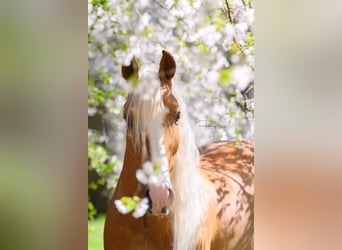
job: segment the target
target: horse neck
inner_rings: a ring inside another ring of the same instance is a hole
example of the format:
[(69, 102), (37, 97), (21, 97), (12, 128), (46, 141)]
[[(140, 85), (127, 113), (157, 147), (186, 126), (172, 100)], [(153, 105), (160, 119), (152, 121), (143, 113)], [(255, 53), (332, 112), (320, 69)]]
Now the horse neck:
[[(147, 214), (144, 219), (136, 219), (132, 217), (129, 220), (130, 228), (134, 227), (134, 234), (140, 235), (141, 234), (147, 234), (145, 239), (148, 243), (143, 243), (159, 246), (157, 249), (171, 249), (173, 237), (172, 226), (172, 216), (160, 217)], [(127, 136), (126, 141), (126, 147), (123, 166), (119, 181), (114, 195), (114, 199), (118, 199), (124, 196), (131, 196), (136, 195), (140, 196), (142, 194), (142, 190), (138, 188), (140, 184), (137, 180), (136, 175), (136, 171), (141, 168), (143, 154), (141, 148), (137, 148), (130, 136)], [(147, 149), (147, 160), (150, 158), (150, 151)], [(141, 225), (149, 230), (141, 231)], [(147, 148), (149, 148), (149, 141), (147, 140)], [(142, 247), (141, 245), (136, 247)]]

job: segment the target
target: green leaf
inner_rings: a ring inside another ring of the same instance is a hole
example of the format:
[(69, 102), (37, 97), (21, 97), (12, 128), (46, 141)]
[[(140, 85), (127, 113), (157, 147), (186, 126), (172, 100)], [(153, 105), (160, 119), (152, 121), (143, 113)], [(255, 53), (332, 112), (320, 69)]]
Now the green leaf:
[(97, 190), (98, 186), (95, 182), (92, 182), (88, 184), (89, 189), (93, 190)]
[(153, 171), (156, 172), (157, 172), (161, 169), (161, 165), (158, 161), (157, 163), (154, 163), (153, 167)]
[(244, 131), (239, 129), (237, 129), (233, 132), (235, 132), (235, 135), (243, 135)]
[(129, 208), (130, 211), (133, 211), (135, 209), (136, 203), (131, 197), (127, 197), (125, 196), (120, 199), (125, 206)]
[(230, 109), (227, 113), (226, 111), (226, 115), (230, 116), (228, 117), (232, 117), (237, 113), (235, 111), (231, 110)]
[(133, 76), (129, 77), (128, 81), (129, 79), (129, 81), (133, 86), (135, 89), (138, 85), (138, 79), (135, 75), (131, 75)]
[(96, 216), (97, 210), (95, 208), (95, 207), (91, 201), (89, 200), (89, 196), (88, 198), (88, 218), (89, 220), (94, 219), (95, 214)]
[(246, 43), (247, 41), (247, 46), (252, 47), (250, 46), (254, 46), (254, 37), (252, 33), (253, 32), (247, 32), (247, 39)]
[(112, 78), (109, 74), (105, 74), (103, 77), (103, 81), (105, 84), (109, 84), (112, 83), (113, 79)]
[(208, 24), (211, 22), (211, 17), (209, 15), (205, 17), (205, 23)]
[(199, 44), (198, 47), (200, 51), (200, 52), (204, 52), (207, 51), (207, 47), (203, 44)]
[(219, 12), (218, 14), (214, 15), (212, 20), (215, 27), (218, 31), (222, 32), (224, 29), (227, 23), (227, 21), (225, 17), (224, 16), (224, 12)]
[(231, 74), (233, 70), (233, 67), (230, 67), (220, 70), (219, 75), (220, 73), (219, 80), (219, 84), (227, 86), (230, 85), (230, 80)]
[(105, 184), (105, 180), (102, 178), (101, 178), (96, 182), (100, 185), (104, 185)]

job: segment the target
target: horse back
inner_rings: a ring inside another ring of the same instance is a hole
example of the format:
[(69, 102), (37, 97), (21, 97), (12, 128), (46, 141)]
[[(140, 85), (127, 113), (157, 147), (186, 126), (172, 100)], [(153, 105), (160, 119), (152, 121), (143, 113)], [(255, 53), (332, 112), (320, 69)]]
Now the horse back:
[(217, 221), (216, 232), (210, 249), (234, 249), (245, 250), (253, 249), (254, 219), (254, 186), (253, 182), (254, 176), (254, 146), (252, 142), (242, 141), (238, 143), (230, 141), (211, 143), (200, 148), (201, 157), (200, 164), (201, 172), (211, 183), (216, 192), (216, 204), (215, 209)]

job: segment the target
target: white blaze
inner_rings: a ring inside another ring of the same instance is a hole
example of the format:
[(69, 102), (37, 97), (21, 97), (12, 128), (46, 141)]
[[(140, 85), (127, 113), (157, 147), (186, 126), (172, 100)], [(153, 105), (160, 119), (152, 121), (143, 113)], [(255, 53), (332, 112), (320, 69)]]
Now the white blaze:
[(168, 163), (165, 150), (163, 134), (163, 128), (162, 124), (163, 120), (165, 114), (162, 111), (160, 115), (159, 113), (153, 120), (149, 131), (150, 146), (151, 154), (151, 161), (154, 163), (159, 163), (161, 166), (160, 172), (162, 173), (163, 180), (159, 181), (164, 181), (169, 183), (170, 184), (171, 184), (169, 172)]
[(160, 168), (158, 176), (159, 178), (158, 183), (150, 185), (150, 196), (153, 204), (152, 211), (155, 213), (160, 213), (165, 206), (168, 207), (172, 204), (174, 196), (174, 192), (171, 183), (167, 159), (165, 149), (163, 135), (163, 128), (162, 124), (163, 120), (165, 114), (162, 112), (155, 116), (151, 124), (149, 136), (150, 141), (151, 159), (153, 163), (160, 163)]

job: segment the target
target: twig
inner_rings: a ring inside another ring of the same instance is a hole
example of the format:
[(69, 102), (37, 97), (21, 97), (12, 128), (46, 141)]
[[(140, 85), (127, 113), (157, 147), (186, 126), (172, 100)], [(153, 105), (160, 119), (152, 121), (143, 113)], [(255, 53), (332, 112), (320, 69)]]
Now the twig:
[(167, 10), (170, 11), (170, 9), (169, 9), (162, 4), (158, 1), (156, 0), (155, 2), (162, 8)]
[(228, 1), (229, 0), (225, 0), (225, 1), (227, 8), (228, 20), (229, 18), (230, 23), (233, 23), (233, 20), (231, 16), (231, 12)]
[(244, 0), (241, 0), (244, 6), (245, 8), (246, 6), (246, 4)]
[[(173, 5), (169, 8), (168, 8), (161, 3), (157, 0), (154, 1), (162, 8), (168, 11), (169, 11), (175, 6)], [(183, 18), (177, 17), (176, 16), (177, 20), (182, 22), (189, 27), (189, 25)]]

